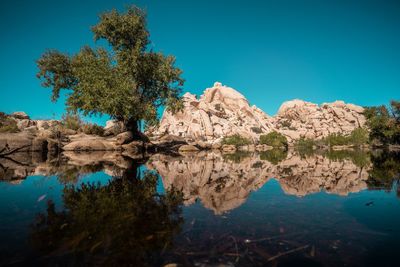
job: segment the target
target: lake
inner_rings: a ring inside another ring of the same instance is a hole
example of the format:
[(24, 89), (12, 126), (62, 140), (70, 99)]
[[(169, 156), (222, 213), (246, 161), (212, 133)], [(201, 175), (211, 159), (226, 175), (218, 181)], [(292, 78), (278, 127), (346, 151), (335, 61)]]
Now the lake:
[(231, 154), (209, 151), (184, 155), (150, 155), (132, 156), (109, 152), (83, 153), (66, 153), (58, 155), (19, 153), (0, 159), (0, 265), (69, 265), (192, 266), (399, 266), (398, 251), (400, 247), (400, 191), (398, 185), (400, 169), (400, 153), (385, 151), (348, 151), (304, 152), (272, 150), (261, 154), (245, 152)]

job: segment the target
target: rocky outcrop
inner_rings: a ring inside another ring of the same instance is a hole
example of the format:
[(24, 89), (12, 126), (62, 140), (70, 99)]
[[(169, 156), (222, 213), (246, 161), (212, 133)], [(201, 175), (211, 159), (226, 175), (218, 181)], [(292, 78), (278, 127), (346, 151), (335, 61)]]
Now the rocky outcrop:
[(166, 135), (173, 135), (183, 137), (189, 142), (204, 142), (206, 147), (211, 147), (215, 144), (220, 142), (224, 136), (239, 134), (257, 143), (261, 134), (265, 134), (276, 130), (287, 137), (289, 142), (302, 138), (320, 139), (332, 133), (348, 134), (357, 127), (363, 127), (365, 123), (362, 107), (340, 101), (319, 105), (299, 100), (294, 100), (283, 103), (275, 117), (271, 117), (255, 106), (250, 106), (246, 98), (234, 89), (216, 82), (213, 87), (206, 89), (199, 99), (194, 95), (187, 93), (183, 96), (183, 111), (173, 114), (166, 110), (163, 115), (158, 128), (151, 129), (148, 133), (156, 138)]
[(220, 142), (223, 137), (235, 134), (239, 134), (253, 140), (258, 140), (259, 134), (269, 132), (274, 127), (271, 123), (271, 118), (255, 106), (250, 106), (248, 102), (244, 96), (232, 88), (224, 86), (217, 82), (212, 88), (206, 89), (203, 95), (198, 100), (195, 95), (187, 93), (183, 96), (184, 110), (173, 115), (169, 111), (165, 111), (161, 120), (158, 128), (154, 129), (149, 132), (155, 139), (167, 134), (183, 137), (190, 142), (194, 142), (203, 141), (210, 146), (214, 143)]
[(235, 208), (245, 202), (251, 192), (256, 190), (272, 179), (276, 179), (285, 193), (291, 195), (302, 196), (323, 191), (334, 194), (346, 195), (352, 192), (357, 192), (367, 188), (366, 180), (368, 179), (368, 166), (362, 167), (356, 165), (350, 160), (334, 161), (322, 155), (315, 155), (303, 160), (298, 154), (291, 152), (278, 164), (265, 160), (265, 156), (258, 154), (242, 158), (239, 164), (217, 151), (207, 152), (202, 152), (181, 157), (173, 157), (159, 154), (152, 156), (147, 164), (148, 168), (156, 170), (160, 174), (165, 188), (173, 187), (182, 190), (187, 205), (194, 203), (197, 199), (201, 200), (202, 204), (216, 213), (220, 214)]
[(61, 122), (56, 120), (32, 120), (25, 112), (15, 112), (9, 115), (2, 113), (1, 119), (6, 120), (16, 126), (11, 130), (19, 132), (0, 132), (0, 150), (4, 148), (7, 151), (13, 151), (18, 148), (18, 152), (27, 151), (41, 151), (45, 153), (48, 151), (115, 151), (127, 150), (130, 154), (142, 152), (144, 148), (151, 147), (151, 144), (143, 144), (143, 142), (133, 142), (135, 138), (148, 143), (148, 138), (144, 136), (134, 137), (131, 132), (122, 132), (125, 128), (121, 122), (113, 121), (108, 121), (105, 130), (105, 136), (100, 136), (93, 134), (88, 135), (74, 130), (69, 129), (63, 126)]
[(326, 103), (319, 105), (300, 100), (292, 100), (282, 104), (277, 114), (273, 119), (273, 124), (277, 130), (286, 136), (290, 140), (296, 140), (302, 137), (314, 139), (319, 139), (333, 133), (339, 133), (345, 135), (349, 134), (356, 128), (365, 126), (365, 118), (363, 114), (364, 109), (362, 107), (351, 104), (347, 104), (342, 101), (336, 101), (332, 103)]

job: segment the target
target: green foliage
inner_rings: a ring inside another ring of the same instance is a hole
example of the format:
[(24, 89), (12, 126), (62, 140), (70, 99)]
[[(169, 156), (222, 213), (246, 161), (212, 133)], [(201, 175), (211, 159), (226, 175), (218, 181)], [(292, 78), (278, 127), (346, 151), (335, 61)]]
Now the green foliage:
[(356, 128), (356, 129), (352, 131), (349, 137), (349, 143), (356, 146), (361, 146), (367, 144), (368, 144), (369, 139), (369, 135), (368, 130), (367, 130), (364, 128)]
[(104, 134), (104, 130), (101, 126), (94, 124), (90, 123), (86, 123), (80, 118), (79, 114), (66, 113), (62, 117), (61, 123), (62, 127), (58, 129), (59, 131), (63, 132), (63, 129), (68, 129), (73, 130), (78, 132), (82, 132), (86, 134), (93, 135), (97, 135), (101, 136)]
[(129, 265), (136, 266), (151, 266), (160, 265), (155, 256), (170, 246), (176, 233), (180, 231), (183, 220), (181, 214), (182, 194), (172, 189), (163, 195), (156, 192), (157, 175), (147, 172), (142, 178), (115, 178), (105, 185), (85, 183), (80, 186), (65, 186), (63, 193), (64, 210), (59, 211), (51, 200), (48, 204), (47, 212), (39, 215), (35, 223), (32, 227), (31, 241), (35, 248), (50, 257), (63, 256), (59, 259), (70, 259), (70, 263), (83, 262), (90, 265), (119, 266)]
[(341, 134), (333, 133), (329, 135), (323, 139), (325, 144), (329, 146), (338, 146), (349, 145), (349, 141), (347, 137)]
[(287, 158), (287, 150), (277, 149), (279, 148), (274, 148), (274, 149), (260, 153), (260, 159), (262, 160), (266, 160), (270, 162), (275, 165)]
[(221, 145), (234, 145), (238, 147), (239, 146), (247, 145), (251, 144), (251, 141), (248, 139), (239, 135), (240, 134), (236, 134), (231, 136), (225, 137), (224, 137), (221, 143), (223, 144)]
[(329, 135), (323, 139), (323, 143), (326, 145), (331, 146), (361, 146), (367, 144), (368, 144), (369, 139), (369, 135), (367, 130), (363, 128), (356, 128), (356, 129), (352, 131), (350, 135), (346, 136), (341, 134), (334, 133)]
[(367, 120), (367, 125), (370, 130), (369, 140), (372, 144), (376, 144), (376, 143), (385, 145), (394, 144), (400, 144), (400, 101), (391, 101), (389, 110), (385, 105), (374, 107), (369, 107), (365, 108), (364, 114)]
[(81, 131), (86, 134), (90, 135), (94, 135), (103, 136), (104, 132), (104, 128), (98, 125), (89, 123), (88, 123), (81, 125), (80, 131)]
[(286, 137), (280, 133), (274, 131), (262, 136), (261, 134), (260, 139), (260, 144), (263, 144), (271, 146), (275, 148), (285, 148), (285, 150), (288, 146), (288, 143)]
[(19, 132), (19, 130), (17, 126), (17, 122), (13, 119), (4, 113), (2, 112), (0, 112), (0, 133), (14, 133)]
[(52, 101), (58, 100), (61, 89), (70, 90), (66, 103), (69, 111), (82, 112), (86, 115), (99, 114), (109, 114), (112, 118), (125, 122), (128, 127), (137, 128), (139, 121), (143, 120), (149, 124), (154, 124), (157, 120), (157, 109), (161, 106), (167, 106), (173, 113), (183, 107), (179, 96), (184, 81), (181, 77), (182, 71), (174, 66), (175, 58), (171, 56), (166, 56), (148, 49), (149, 39), (149, 34), (146, 27), (146, 14), (137, 7), (132, 6), (124, 13), (120, 13), (115, 10), (102, 14), (98, 23), (92, 29), (95, 40), (107, 40), (112, 49), (112, 53), (100, 48), (93, 49), (87, 46), (83, 47), (80, 52), (75, 55), (71, 56), (52, 50), (45, 52), (37, 62), (39, 70), (37, 77), (41, 79), (43, 86), (53, 88)]
[(73, 114), (67, 113), (62, 116), (61, 123), (64, 128), (69, 129), (76, 131), (78, 131), (83, 124), (83, 122), (78, 114)]

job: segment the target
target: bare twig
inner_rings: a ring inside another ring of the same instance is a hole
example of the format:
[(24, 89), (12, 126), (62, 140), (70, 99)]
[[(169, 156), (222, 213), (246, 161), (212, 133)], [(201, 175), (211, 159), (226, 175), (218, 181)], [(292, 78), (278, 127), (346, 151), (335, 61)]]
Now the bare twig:
[(306, 246), (302, 246), (285, 252), (279, 253), (278, 254), (274, 256), (269, 258), (268, 261), (272, 261), (278, 259), (278, 258), (295, 252), (305, 249), (309, 247), (309, 245), (304, 245)]
[(268, 241), (279, 238), (291, 236), (298, 235), (302, 233), (291, 233), (289, 234), (281, 235), (277, 235), (269, 237), (257, 239), (249, 240), (251, 239), (246, 239), (245, 238), (244, 243), (253, 243), (257, 242)]
[(0, 154), (4, 152), (8, 147), (7, 144), (5, 147), (0, 150)]

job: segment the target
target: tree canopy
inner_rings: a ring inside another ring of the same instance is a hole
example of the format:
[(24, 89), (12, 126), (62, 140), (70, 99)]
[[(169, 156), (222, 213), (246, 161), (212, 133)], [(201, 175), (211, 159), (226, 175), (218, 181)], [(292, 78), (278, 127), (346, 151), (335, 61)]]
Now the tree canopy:
[(166, 56), (149, 48), (149, 33), (146, 27), (146, 15), (139, 7), (131, 6), (123, 13), (113, 10), (100, 15), (100, 20), (92, 29), (95, 41), (103, 39), (107, 41), (111, 47), (110, 51), (102, 47), (94, 48), (85, 45), (77, 54), (71, 56), (56, 50), (48, 50), (37, 61), (38, 69), (37, 77), (42, 80), (42, 86), (52, 88), (52, 101), (56, 101), (59, 97), (61, 90), (68, 90), (66, 104), (68, 111), (81, 112), (86, 115), (107, 114), (115, 119), (125, 122), (127, 126), (136, 129), (138, 122), (142, 120), (149, 124), (157, 123), (157, 109), (161, 106), (165, 106), (174, 113), (181, 107), (180, 94), (184, 81), (181, 77), (182, 71), (175, 66), (175, 58), (171, 56)]

